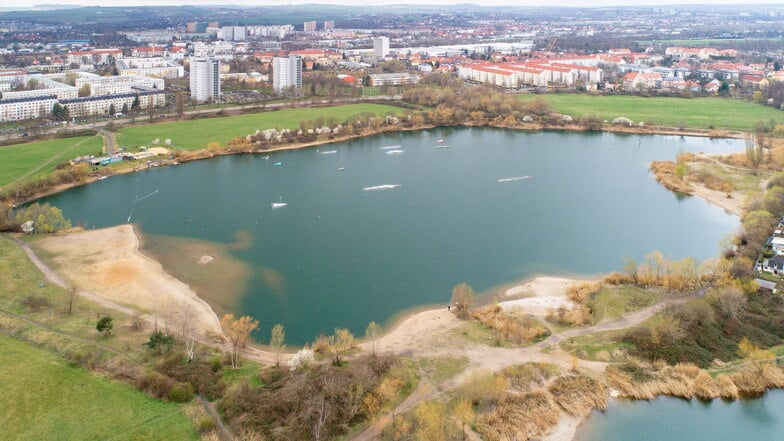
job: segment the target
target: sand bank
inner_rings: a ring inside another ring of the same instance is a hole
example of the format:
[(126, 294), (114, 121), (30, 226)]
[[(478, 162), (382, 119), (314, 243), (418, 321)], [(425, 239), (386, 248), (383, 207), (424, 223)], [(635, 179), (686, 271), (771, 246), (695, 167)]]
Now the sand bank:
[(745, 197), (743, 193), (736, 191), (730, 194), (733, 196), (728, 198), (725, 192), (710, 189), (699, 183), (690, 182), (694, 189), (691, 194), (721, 208), (730, 213), (740, 217), (743, 212), (743, 204)]
[(58, 272), (74, 286), (116, 303), (128, 306), (145, 313), (159, 317), (162, 324), (169, 322), (170, 326), (178, 326), (184, 321), (201, 336), (210, 333), (219, 334), (221, 330), (218, 318), (208, 304), (197, 296), (189, 286), (166, 273), (158, 262), (139, 252), (139, 239), (131, 225), (121, 225), (116, 227), (52, 236), (37, 242), (35, 246), (50, 254)]
[(587, 281), (560, 277), (538, 276), (525, 282), (503, 290), (500, 296), (502, 299), (520, 297), (514, 300), (506, 300), (499, 303), (506, 310), (517, 310), (531, 315), (546, 316), (552, 311), (561, 307), (569, 309), (574, 308), (574, 303), (567, 298), (568, 287)]

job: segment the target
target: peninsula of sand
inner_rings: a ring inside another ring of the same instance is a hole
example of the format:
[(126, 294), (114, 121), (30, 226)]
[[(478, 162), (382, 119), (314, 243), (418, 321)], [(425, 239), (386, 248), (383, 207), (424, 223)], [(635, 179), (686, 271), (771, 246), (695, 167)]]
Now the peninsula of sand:
[(219, 319), (210, 306), (203, 300), (186, 284), (166, 273), (160, 263), (139, 252), (140, 241), (132, 225), (127, 224), (98, 230), (82, 231), (48, 237), (35, 244), (48, 254), (58, 273), (79, 291), (85, 291), (114, 304), (126, 306), (152, 317), (159, 317), (162, 324), (176, 314), (180, 316), (188, 315), (187, 321), (200, 335), (221, 334)]

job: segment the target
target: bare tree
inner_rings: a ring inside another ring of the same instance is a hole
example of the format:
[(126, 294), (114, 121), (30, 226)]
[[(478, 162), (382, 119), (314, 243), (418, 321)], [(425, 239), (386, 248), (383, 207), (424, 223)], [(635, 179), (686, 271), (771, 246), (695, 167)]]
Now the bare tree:
[(474, 291), (467, 283), (462, 283), (457, 285), (453, 288), (451, 301), (451, 305), (454, 309), (455, 314), (462, 318), (467, 318), (470, 308), (473, 303)]
[(328, 346), (333, 365), (337, 366), (341, 365), (347, 353), (353, 346), (354, 336), (348, 329), (342, 328), (339, 329), (335, 329), (335, 333), (328, 337)]
[(258, 328), (259, 322), (251, 317), (245, 316), (235, 319), (234, 315), (230, 313), (225, 315), (221, 320), (221, 325), (227, 338), (227, 349), (233, 369), (237, 369), (239, 365), (239, 353), (240, 349), (246, 346), (250, 338), (251, 333)]
[(68, 315), (72, 314), (72, 310), (73, 304), (77, 296), (77, 291), (75, 287), (72, 287), (68, 292), (68, 302), (69, 300), (68, 309)]
[(283, 327), (280, 323), (273, 326), (271, 333), (270, 346), (273, 350), (275, 354), (275, 363), (278, 367), (280, 364), (281, 353), (285, 343), (285, 332)]
[(374, 321), (371, 321), (367, 327), (365, 331), (365, 338), (371, 341), (371, 353), (374, 358), (376, 355), (376, 340), (381, 333), (382, 329), (380, 325)]

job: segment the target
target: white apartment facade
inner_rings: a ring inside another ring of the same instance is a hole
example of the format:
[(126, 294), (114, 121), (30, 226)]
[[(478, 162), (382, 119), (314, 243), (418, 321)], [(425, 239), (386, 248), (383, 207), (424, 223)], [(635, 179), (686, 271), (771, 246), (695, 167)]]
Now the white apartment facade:
[(375, 59), (382, 59), (388, 55), (390, 51), (389, 42), (389, 38), (385, 36), (381, 36), (373, 38), (373, 55)]
[(273, 57), (272, 63), (273, 75), (273, 88), (276, 92), (280, 93), (287, 90), (293, 86), (296, 90), (302, 89), (302, 57), (295, 55), (291, 55), (288, 57)]
[(191, 58), (190, 69), (190, 82), (191, 98), (196, 101), (201, 102), (212, 100), (218, 100), (221, 94), (220, 75), (220, 61), (213, 58)]
[(30, 98), (14, 99), (6, 99), (0, 100), (0, 121), (15, 121), (39, 118), (51, 114), (53, 107), (59, 101), (55, 95)]
[(167, 60), (162, 57), (152, 57), (150, 58), (126, 58), (117, 60), (115, 64), (120, 75), (137, 75), (172, 79), (184, 77), (184, 67), (177, 63)]
[(139, 88), (130, 93), (102, 96), (77, 98), (68, 100), (61, 100), (60, 104), (68, 108), (72, 117), (80, 117), (94, 115), (103, 115), (108, 114), (111, 107), (114, 106), (115, 113), (120, 113), (124, 106), (131, 110), (134, 101), (138, 98), (140, 109), (148, 109), (152, 107), (159, 107), (164, 106), (166, 102), (165, 93), (163, 90), (147, 90)]

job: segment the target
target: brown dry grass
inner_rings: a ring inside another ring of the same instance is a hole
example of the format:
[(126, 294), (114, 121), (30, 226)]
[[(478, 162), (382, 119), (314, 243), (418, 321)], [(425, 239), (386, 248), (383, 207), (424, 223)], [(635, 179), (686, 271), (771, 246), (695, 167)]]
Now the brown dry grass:
[(552, 396), (554, 401), (569, 414), (575, 416), (585, 416), (594, 408), (601, 409), (605, 409), (607, 405), (608, 395), (607, 387), (603, 384), (590, 377), (582, 375), (575, 375), (573, 376), (563, 376), (556, 379), (550, 386), (548, 390)]
[(581, 304), (583, 304), (593, 295), (599, 292), (602, 288), (602, 283), (594, 281), (589, 281), (569, 286), (567, 290), (567, 297), (574, 302)]
[(676, 167), (676, 163), (669, 161), (653, 161), (650, 166), (650, 170), (655, 174), (657, 180), (668, 189), (685, 194), (690, 194), (694, 191), (694, 187), (682, 179), (677, 176), (675, 171)]
[(472, 317), (495, 332), (498, 336), (511, 341), (517, 344), (529, 343), (539, 338), (549, 334), (549, 330), (537, 321), (528, 318), (513, 317), (503, 313), (502, 308), (497, 304), (491, 304), (483, 307), (473, 312)]
[(521, 392), (528, 392), (534, 389), (543, 387), (550, 378), (557, 374), (559, 370), (557, 366), (549, 363), (541, 363), (529, 362), (527, 363), (510, 366), (502, 370), (499, 374), (507, 379), (509, 386), (514, 390)]
[(759, 362), (745, 367), (740, 371), (730, 374), (726, 374), (713, 378), (708, 372), (690, 364), (681, 364), (658, 369), (637, 364), (630, 364), (608, 367), (604, 373), (609, 386), (618, 390), (626, 397), (648, 400), (660, 395), (668, 395), (690, 399), (694, 397), (705, 400), (717, 398), (736, 399), (741, 395), (759, 395), (769, 388), (784, 388), (784, 372), (773, 363)]
[(774, 364), (762, 362), (758, 362), (737, 373), (731, 375), (730, 378), (737, 388), (739, 393), (747, 395), (758, 395), (763, 393), (769, 388), (779, 388), (784, 387), (784, 372)]
[(557, 407), (547, 393), (542, 391), (538, 391), (521, 395), (511, 395), (492, 411), (478, 416), (476, 423), (476, 430), (483, 435), (485, 439), (493, 441), (538, 439), (552, 426), (557, 423), (560, 415)]

